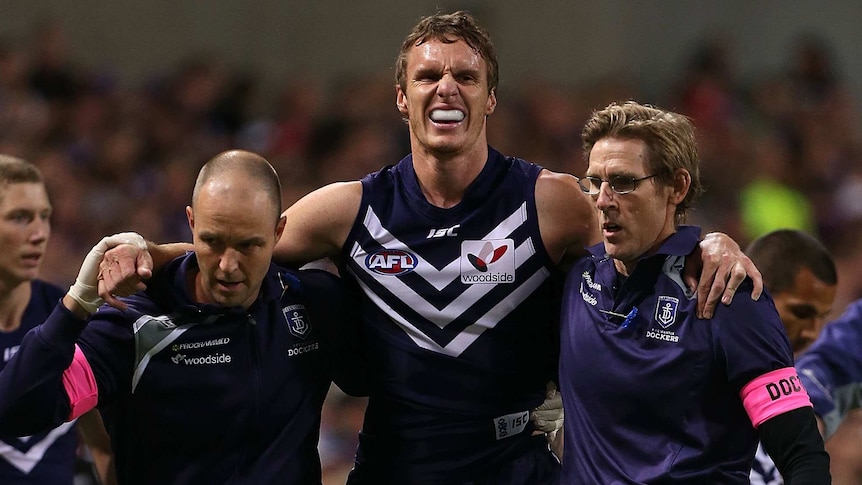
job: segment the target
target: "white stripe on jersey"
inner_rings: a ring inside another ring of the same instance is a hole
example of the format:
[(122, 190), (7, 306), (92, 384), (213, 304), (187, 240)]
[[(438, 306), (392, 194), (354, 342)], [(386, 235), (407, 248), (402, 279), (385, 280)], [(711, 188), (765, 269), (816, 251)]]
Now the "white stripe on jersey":
[[(439, 309), (430, 303), (415, 291), (396, 277), (388, 275), (382, 275), (369, 270), (364, 265), (360, 265), (364, 273), (378, 282), (420, 314), (440, 328), (444, 328), (485, 295), (497, 286), (492, 284), (477, 284), (471, 285), (446, 306)], [(528, 239), (515, 250), (515, 258), (516, 268), (521, 266), (535, 251), (532, 241)], [(364, 260), (365, 252), (356, 243), (351, 253), (359, 261)], [(455, 277), (448, 277), (450, 282), (459, 277), (461, 273), (456, 269), (451, 269)], [(363, 286), (365, 293), (371, 296), (371, 289)], [(544, 274), (546, 278), (550, 274), (545, 270)], [(456, 258), (455, 263), (460, 262)]]
[[(492, 328), (535, 291), (551, 274), (543, 266), (518, 286), (513, 288), (509, 295), (463, 330), (445, 346), (441, 346), (396, 311), (384, 301), (383, 295), (379, 295), (355, 275), (364, 293), (394, 322), (399, 325), (419, 347), (446, 355), (456, 357), (469, 347), (485, 330)], [(354, 243), (349, 254), (359, 270), (385, 288), (387, 293), (396, 297), (422, 316), (442, 329), (455, 320), (498, 285), (490, 284), (478, 284), (470, 285), (443, 308), (439, 309), (429, 302), (425, 298), (395, 276), (379, 274), (365, 267), (364, 260), (368, 253), (358, 243)], [(422, 258), (406, 244), (398, 239), (386, 229), (370, 206), (364, 218), (363, 223), (375, 241), (386, 249), (410, 251), (417, 259), (416, 273), (440, 292), (460, 277), (460, 255), (440, 270)], [(484, 240), (502, 239), (510, 235), (527, 220), (526, 202), (484, 236)], [(519, 267), (537, 253), (532, 239), (528, 238), (515, 249), (515, 268)]]
[[(356, 278), (361, 287), (368, 297), (394, 322), (399, 325), (418, 346), (425, 349), (453, 357), (457, 357), (473, 343), (485, 330), (492, 328), (530, 295), (550, 274), (546, 268), (541, 268), (514, 291), (475, 322), (464, 329), (450, 342), (446, 346), (442, 347), (403, 317), (392, 308), (366, 285), (361, 279)], [(492, 285), (473, 285), (477, 286), (494, 286)], [(410, 304), (415, 310), (416, 306)]]
[(13, 466), (24, 473), (29, 474), (42, 459), (47, 451), (55, 441), (70, 431), (70, 428), (75, 425), (76, 419), (62, 424), (52, 430), (40, 441), (34, 445), (25, 453), (4, 442), (0, 441), (0, 456), (7, 461)]
[[(439, 291), (445, 287), (460, 276), (458, 269), (461, 263), (458, 257), (443, 268), (439, 270), (414, 251), (410, 249), (408, 245), (399, 240), (385, 228), (373, 209), (369, 206), (363, 221), (364, 225), (373, 239), (386, 249), (393, 249), (408, 250), (417, 257), (418, 261), (417, 267), (413, 272), (421, 276)], [(494, 240), (506, 238), (527, 220), (526, 203), (524, 203), (514, 212), (483, 237), (482, 240)], [(358, 262), (360, 266), (364, 266), (359, 259), (360, 254), (364, 260), (365, 253), (356, 243), (349, 256)], [(535, 251), (531, 244), (529, 248), (531, 252), (518, 261), (516, 258), (516, 265), (520, 265), (522, 261), (533, 255)]]

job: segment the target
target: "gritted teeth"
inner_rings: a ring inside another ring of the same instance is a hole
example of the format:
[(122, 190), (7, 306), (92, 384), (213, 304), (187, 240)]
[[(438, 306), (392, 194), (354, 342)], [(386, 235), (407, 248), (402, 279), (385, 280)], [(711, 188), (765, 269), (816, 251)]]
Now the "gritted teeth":
[(430, 117), (432, 121), (437, 121), (458, 122), (464, 120), (465, 114), (460, 110), (454, 109), (448, 110), (436, 109), (431, 111)]

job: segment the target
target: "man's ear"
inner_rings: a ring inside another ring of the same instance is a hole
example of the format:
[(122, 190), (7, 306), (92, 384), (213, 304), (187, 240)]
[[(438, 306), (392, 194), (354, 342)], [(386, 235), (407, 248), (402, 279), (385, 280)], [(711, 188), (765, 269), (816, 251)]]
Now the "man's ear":
[(486, 104), (486, 110), (485, 112), (486, 116), (491, 115), (495, 110), (497, 103), (495, 89), (492, 89), (489, 94), (488, 100)]
[(189, 226), (190, 230), (194, 233), (194, 219), (193, 210), (191, 206), (187, 206), (186, 209), (186, 213)]
[(400, 86), (396, 85), (396, 106), (399, 111), (405, 118), (409, 116), (408, 104), (407, 103), (406, 95)]
[(691, 176), (687, 169), (679, 168), (675, 170), (673, 180), (671, 198), (670, 202), (678, 206), (685, 198), (691, 185)]
[(283, 213), (280, 217), (276, 227), (275, 238), (276, 242), (279, 240), (283, 233), (286, 225), (286, 217)]

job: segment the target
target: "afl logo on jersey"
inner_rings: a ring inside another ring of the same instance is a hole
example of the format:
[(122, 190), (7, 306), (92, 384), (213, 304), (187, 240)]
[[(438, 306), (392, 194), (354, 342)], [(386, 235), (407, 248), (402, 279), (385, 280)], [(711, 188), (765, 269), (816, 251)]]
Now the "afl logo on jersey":
[(417, 257), (411, 253), (406, 251), (393, 249), (383, 249), (367, 256), (365, 260), (365, 264), (367, 268), (379, 274), (388, 275), (401, 275), (413, 271), (416, 267), (418, 263)]

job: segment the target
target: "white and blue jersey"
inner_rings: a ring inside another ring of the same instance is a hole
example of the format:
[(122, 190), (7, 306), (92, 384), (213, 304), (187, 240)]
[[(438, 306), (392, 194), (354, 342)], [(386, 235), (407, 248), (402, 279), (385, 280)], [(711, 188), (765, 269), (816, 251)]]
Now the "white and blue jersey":
[[(792, 369), (792, 352), (777, 313), (768, 294), (756, 302), (744, 297), (735, 298), (730, 306), (718, 308), (712, 320), (697, 320), (695, 295), (687, 291), (681, 276), (685, 256), (698, 244), (699, 228), (683, 227), (664, 242), (655, 254), (642, 258), (631, 275), (622, 282), (602, 243), (590, 249), (591, 256), (580, 260), (569, 273), (564, 291), (561, 324), (560, 384), (565, 410), (565, 445), (562, 483), (570, 484), (625, 483), (747, 483), (758, 438), (757, 426), (781, 413), (810, 404)], [(749, 280), (739, 289), (742, 295), (752, 287)]]
[(749, 477), (750, 485), (784, 485), (784, 480), (772, 459), (763, 448), (762, 444), (758, 444), (751, 472)]
[[(40, 484), (53, 485), (72, 484), (75, 473), (76, 450), (78, 441), (73, 422), (63, 424), (52, 430), (25, 437), (0, 436), (0, 484)], [(31, 296), (22, 318), (21, 325), (12, 332), (0, 332), (0, 350), (3, 356), (0, 362), (1, 371), (17, 350), (25, 334), (31, 329), (44, 321), (65, 293), (61, 288), (40, 280), (31, 280)]]
[(358, 305), (373, 384), (351, 483), (459, 483), (475, 480), (539, 447), (528, 421), (529, 410), (543, 402), (545, 383), (555, 375), (556, 343), (550, 279), (555, 266), (545, 250), (539, 234), (534, 190), (541, 167), (489, 150), (489, 160), (457, 206), (442, 209), (427, 202), (416, 179), (411, 157), (362, 179), (363, 194), (359, 213), (343, 248), (346, 270), (362, 296)]
[(813, 345), (800, 356), (796, 365), (800, 378), (810, 394), (815, 413), (824, 423), (824, 438), (828, 439), (835, 431), (848, 412), (862, 406), (862, 300), (857, 300), (849, 305), (843, 314), (833, 322), (827, 324)]

